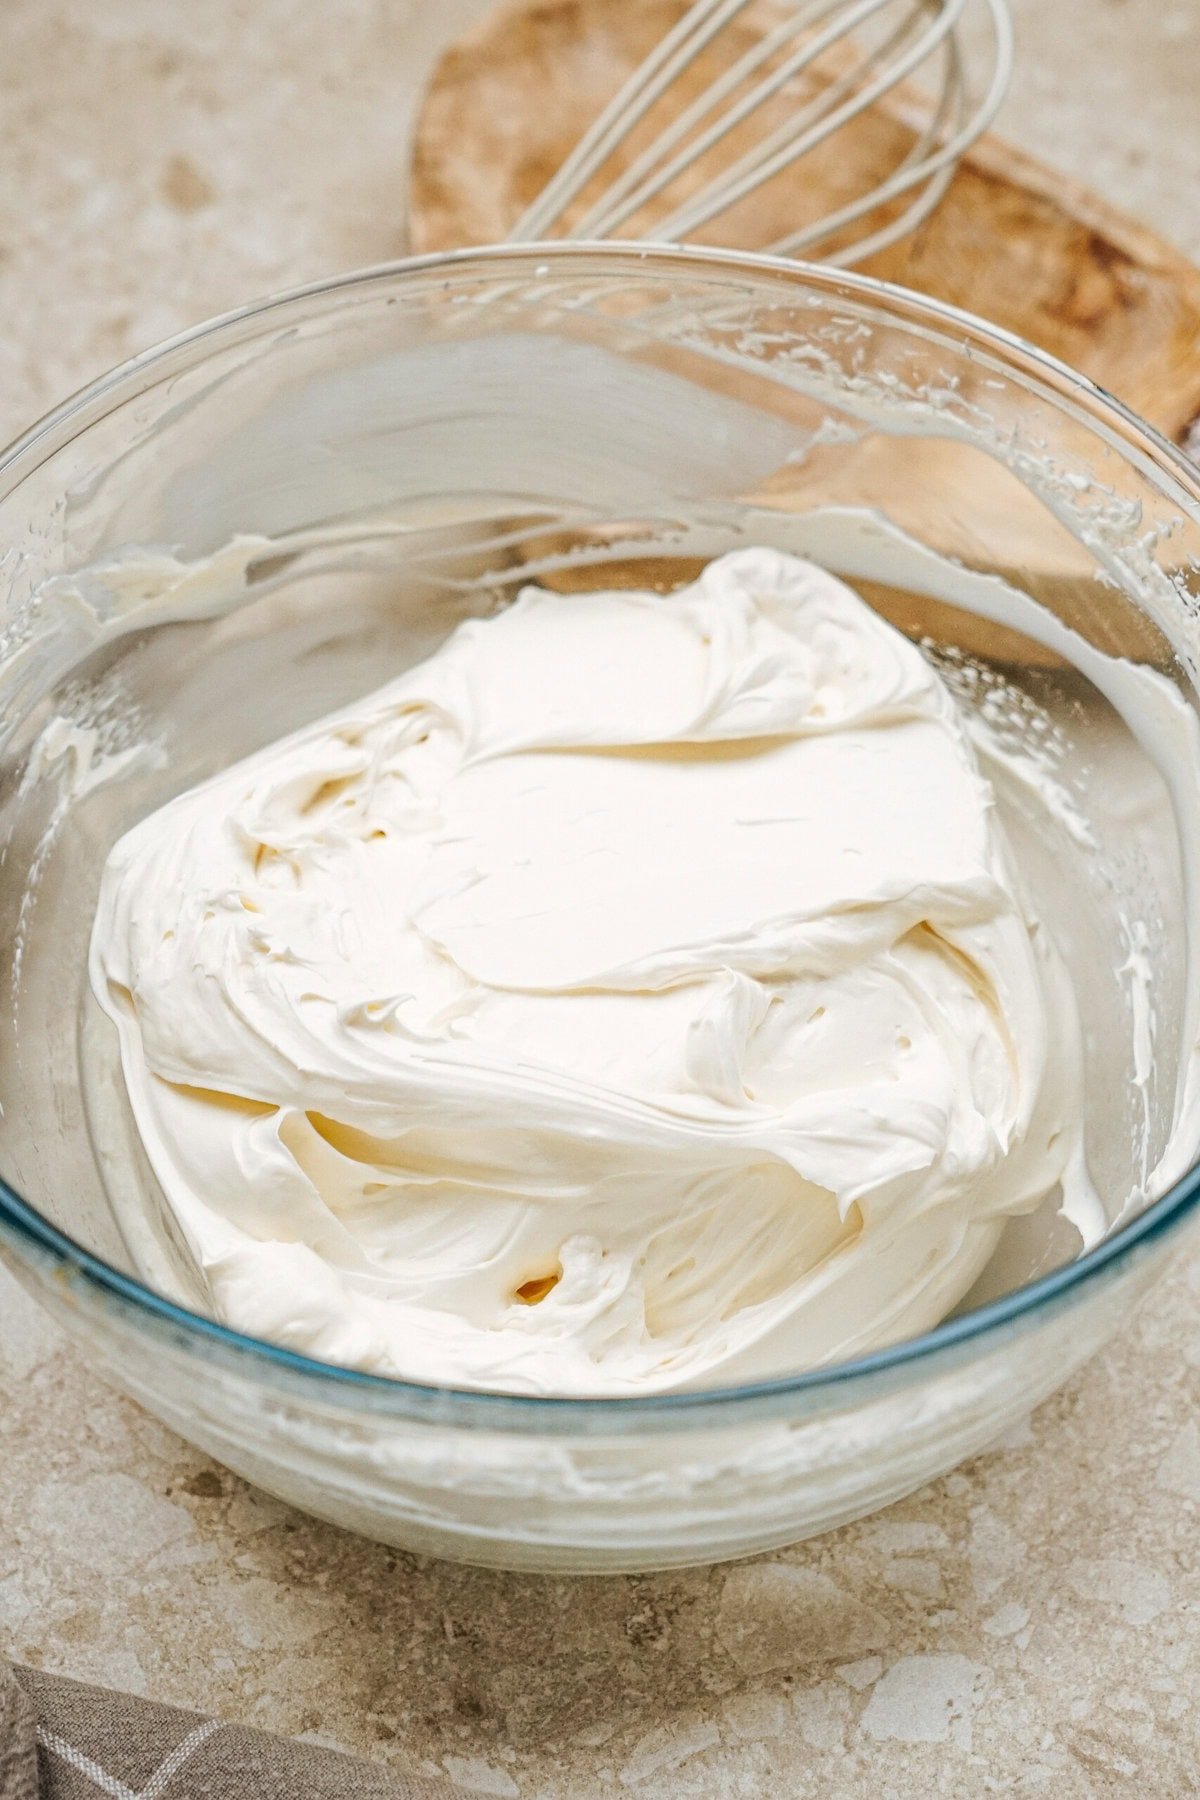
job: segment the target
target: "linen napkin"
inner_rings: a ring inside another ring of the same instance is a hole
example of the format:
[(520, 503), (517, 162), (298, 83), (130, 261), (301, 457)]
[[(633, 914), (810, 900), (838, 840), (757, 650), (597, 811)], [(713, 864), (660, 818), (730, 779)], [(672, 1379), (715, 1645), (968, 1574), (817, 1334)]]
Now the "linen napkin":
[(452, 1800), (456, 1791), (446, 1780), (391, 1766), (385, 1769), (335, 1752), (22, 1667), (15, 1668), (0, 1660), (0, 1800), (197, 1800)]

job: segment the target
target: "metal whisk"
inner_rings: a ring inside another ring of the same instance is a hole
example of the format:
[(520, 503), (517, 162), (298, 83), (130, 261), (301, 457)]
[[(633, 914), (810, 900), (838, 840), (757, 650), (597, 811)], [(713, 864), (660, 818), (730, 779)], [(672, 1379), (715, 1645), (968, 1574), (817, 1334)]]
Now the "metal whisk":
[[(1012, 67), (1012, 35), (1006, 0), (782, 0), (776, 0), (769, 17), (779, 18), (652, 139), (624, 170), (614, 176), (570, 228), (570, 237), (590, 239), (621, 235), (681, 242), (829, 140), (911, 76), (933, 77), (927, 116), (908, 147), (877, 183), (832, 213), (762, 247), (780, 254), (814, 254), (831, 237), (840, 239), (825, 259), (843, 267), (861, 259), (908, 232), (937, 205), (963, 152), (989, 125), (1003, 97)], [(514, 243), (546, 237), (652, 109), (752, 0), (696, 0), (611, 100), (509, 235)], [(621, 231), (630, 219), (737, 128), (752, 120), (823, 59), (830, 76), (812, 97), (804, 97), (786, 118), (708, 179), (685, 201), (646, 231)], [(988, 15), (990, 47), (981, 79), (970, 79), (962, 34), (971, 9)], [(871, 229), (877, 210), (899, 200), (902, 208)]]

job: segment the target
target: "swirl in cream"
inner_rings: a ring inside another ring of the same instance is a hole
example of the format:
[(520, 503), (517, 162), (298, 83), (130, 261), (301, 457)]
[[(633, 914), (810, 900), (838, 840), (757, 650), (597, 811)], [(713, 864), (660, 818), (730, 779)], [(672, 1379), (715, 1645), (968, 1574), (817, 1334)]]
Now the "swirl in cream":
[(530, 587), (500, 616), (461, 626), (435, 656), (373, 695), (170, 801), (116, 844), (105, 870), (92, 946), (92, 985), (118, 1026), (129, 1097), (153, 1166), (221, 1319), (331, 1362), (432, 1382), (552, 1394), (640, 1393), (771, 1375), (863, 1352), (940, 1320), (982, 1270), (1007, 1216), (1030, 1210), (1058, 1185), (1086, 1211), (1078, 1032), (1072, 995), (1053, 947), (1030, 914), (991, 799), (951, 697), (921, 653), (828, 573), (784, 553), (756, 549), (724, 556), (678, 593), (551, 594)]

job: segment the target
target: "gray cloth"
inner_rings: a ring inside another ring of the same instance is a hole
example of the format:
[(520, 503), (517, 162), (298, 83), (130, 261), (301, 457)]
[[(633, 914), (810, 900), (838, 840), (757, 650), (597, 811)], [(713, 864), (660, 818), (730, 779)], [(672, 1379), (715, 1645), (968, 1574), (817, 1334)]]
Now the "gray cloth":
[(330, 1751), (22, 1667), (12, 1669), (0, 1659), (0, 1800), (209, 1800), (450, 1800), (453, 1790), (447, 1781), (390, 1767), (385, 1769)]

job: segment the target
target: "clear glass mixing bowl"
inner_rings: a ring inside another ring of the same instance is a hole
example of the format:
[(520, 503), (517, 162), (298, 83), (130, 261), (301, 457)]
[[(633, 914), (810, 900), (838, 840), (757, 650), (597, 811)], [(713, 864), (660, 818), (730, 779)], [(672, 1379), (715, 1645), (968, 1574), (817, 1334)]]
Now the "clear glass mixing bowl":
[[(253, 306), (150, 352), (99, 382), (31, 431), (0, 463), (0, 563), (6, 575), (0, 661), (0, 910), (12, 994), (0, 1037), (0, 1252), (102, 1370), (181, 1434), (260, 1485), (308, 1510), (399, 1546), (486, 1563), (563, 1570), (643, 1569), (737, 1556), (822, 1531), (893, 1500), (994, 1439), (1078, 1368), (1156, 1279), (1197, 1199), (1194, 1169), (1152, 1204), (1132, 1203), (1166, 1136), (1188, 1042), (1183, 864), (1194, 819), (1104, 696), (1105, 670), (1155, 670), (1193, 708), (1200, 600), (1200, 507), (1195, 476), (1172, 449), (1095, 387), (1015, 339), (947, 308), (863, 278), (716, 252), (558, 246), (465, 254), (374, 269)], [(736, 1389), (636, 1400), (555, 1400), (433, 1389), (312, 1362), (214, 1323), (158, 1195), (128, 1116), (111, 1033), (86, 988), (86, 949), (100, 867), (115, 836), (170, 794), (428, 655), (460, 617), (493, 609), (531, 572), (552, 584), (673, 586), (722, 549), (755, 540), (808, 551), (843, 571), (893, 622), (926, 643), (968, 706), (984, 708), (998, 731), (1042, 739), (1087, 818), (1092, 845), (1071, 874), (1016, 806), (1009, 826), (1079, 986), (1086, 1038), (1089, 1161), (1120, 1226), (1082, 1258), (1051, 1209), (1013, 1228), (968, 1304), (936, 1330), (853, 1363)], [(1129, 969), (1142, 958), (1154, 1014), (1139, 1009)], [(1032, 597), (1014, 616), (1004, 581)]]

